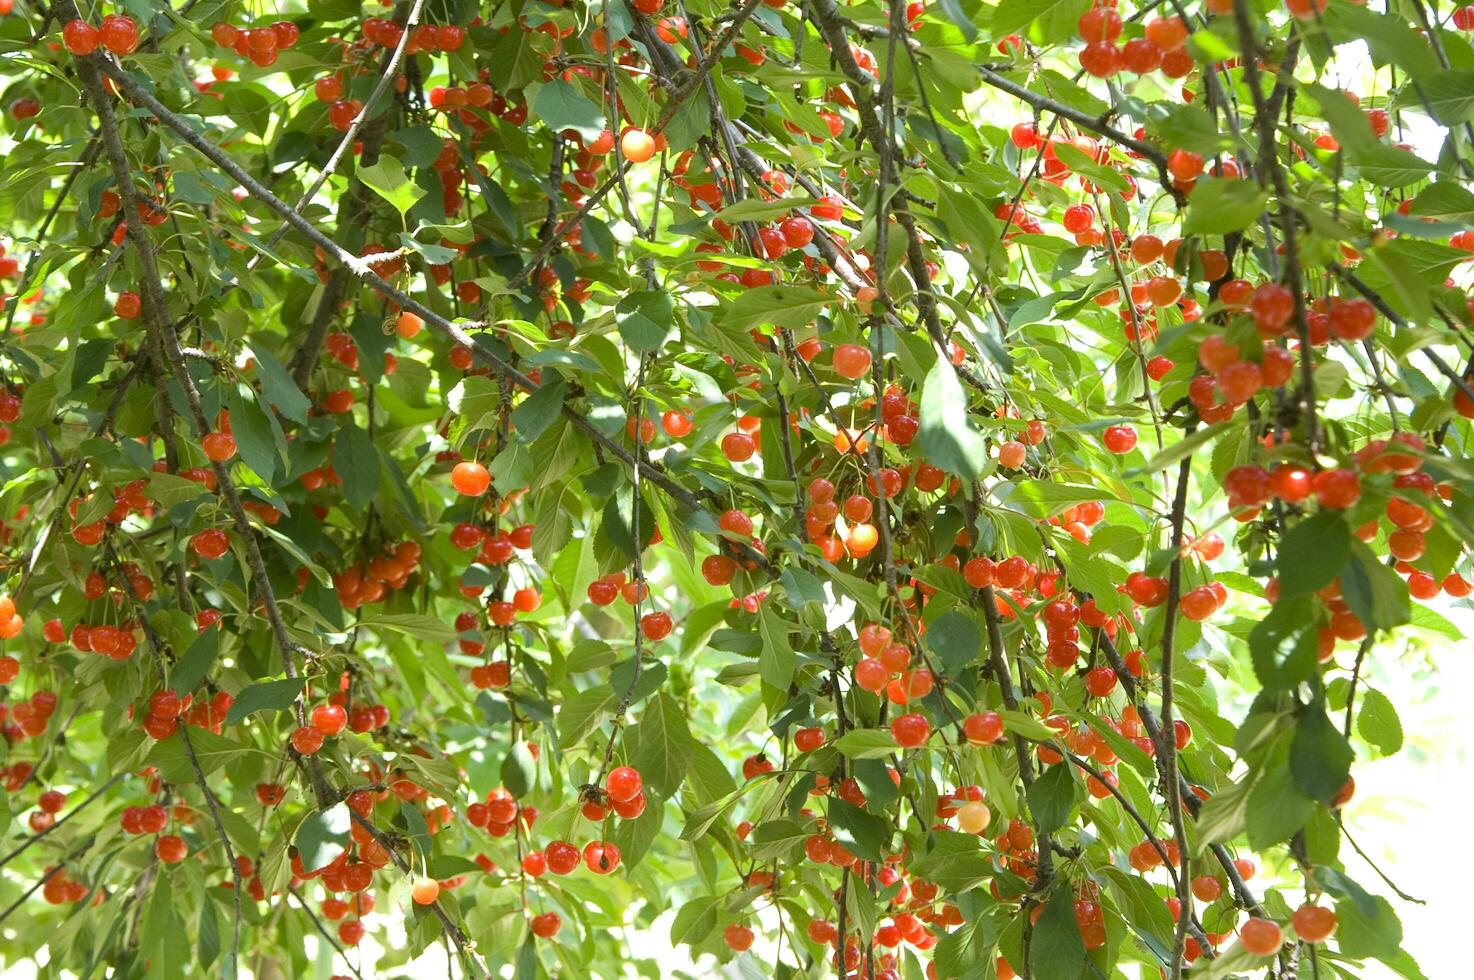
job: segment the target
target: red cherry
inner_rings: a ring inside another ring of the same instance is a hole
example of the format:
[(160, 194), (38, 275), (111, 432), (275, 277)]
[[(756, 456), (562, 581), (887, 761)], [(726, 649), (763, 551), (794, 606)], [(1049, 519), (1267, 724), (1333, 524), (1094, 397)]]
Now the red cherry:
[(464, 461), (454, 467), (451, 474), (451, 482), (454, 489), (465, 496), (482, 496), (490, 486), (492, 479), (488, 469), (480, 463)]
[(1102, 437), (1103, 446), (1112, 454), (1123, 455), (1130, 452), (1137, 445), (1137, 434), (1134, 428), (1128, 425), (1113, 425), (1104, 430)]
[(633, 799), (642, 791), (642, 779), (640, 774), (636, 769), (626, 766), (620, 766), (610, 771), (605, 782), (605, 789), (611, 799), (615, 802), (626, 802)]
[(896, 744), (903, 748), (914, 748), (925, 744), (930, 734), (930, 724), (924, 715), (914, 713), (899, 716), (891, 722), (891, 732)]

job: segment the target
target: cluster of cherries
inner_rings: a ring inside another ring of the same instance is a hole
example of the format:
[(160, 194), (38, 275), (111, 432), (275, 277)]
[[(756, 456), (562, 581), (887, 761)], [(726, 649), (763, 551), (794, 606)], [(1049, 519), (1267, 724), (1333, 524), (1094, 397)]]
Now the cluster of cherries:
[(181, 695), (168, 689), (156, 692), (149, 698), (147, 711), (142, 728), (154, 740), (167, 739), (175, 733), (182, 718), (184, 723), (220, 734), (235, 696), (223, 691), (217, 692), (211, 698), (196, 700), (192, 694)]
[(356, 609), (366, 604), (374, 604), (385, 600), (389, 592), (405, 588), (411, 575), (418, 569), (422, 551), (418, 542), (408, 540), (399, 542), (391, 551), (373, 558), (361, 566), (352, 566), (332, 576), (334, 586), (343, 609)]
[(240, 28), (220, 21), (211, 27), (211, 36), (219, 47), (232, 50), (239, 56), (248, 58), (258, 67), (270, 67), (278, 60), (279, 52), (295, 47), (300, 37), (300, 31), (296, 24), (288, 21), (279, 21), (261, 28)]
[[(50, 691), (41, 690), (35, 692), (26, 700), (7, 706), (0, 704), (0, 724), (5, 738), (13, 742), (29, 737), (38, 737), (46, 731), (58, 701), (57, 695)], [(22, 780), (30, 774), (28, 765)]]
[(89, 56), (101, 46), (117, 56), (125, 56), (134, 52), (138, 46), (139, 32), (137, 23), (132, 17), (121, 14), (112, 14), (103, 18), (99, 26), (94, 26), (81, 18), (68, 21), (62, 28), (63, 43), (71, 54), (78, 56)]

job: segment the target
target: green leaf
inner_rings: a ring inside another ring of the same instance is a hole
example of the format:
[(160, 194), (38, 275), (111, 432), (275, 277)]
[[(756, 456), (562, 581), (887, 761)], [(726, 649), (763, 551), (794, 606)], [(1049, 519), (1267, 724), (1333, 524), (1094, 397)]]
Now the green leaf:
[(1250, 775), (1240, 780), (1218, 788), (1200, 810), (1196, 819), (1197, 845), (1196, 853), (1202, 853), (1210, 844), (1226, 842), (1242, 833), (1247, 826), (1250, 795), (1256, 782)]
[(381, 631), (388, 630), (439, 643), (449, 643), (458, 639), (458, 634), (452, 625), (442, 619), (422, 614), (410, 613), (373, 613), (361, 617), (358, 622), (359, 626)]
[(919, 857), (908, 863), (909, 870), (914, 874), (943, 888), (955, 895), (967, 892), (987, 882), (997, 873), (990, 854), (982, 848), (980, 836), (943, 830), (933, 832), (933, 846)]
[[(990, 27), (994, 40), (1000, 40), (1009, 34), (1024, 33), (1024, 29), (1039, 19), (1065, 22), (1072, 25), (1089, 4), (1089, 0), (1002, 0), (993, 10)], [(1059, 39), (1046, 35), (1043, 40), (1054, 40)]]
[(1350, 553), (1351, 533), (1346, 521), (1339, 512), (1327, 510), (1296, 523), (1282, 538), (1277, 563), (1281, 597), (1306, 595), (1326, 586), (1341, 573)]
[(833, 295), (810, 288), (785, 285), (768, 285), (745, 290), (727, 305), (721, 316), (726, 329), (733, 331), (744, 331), (766, 325), (806, 328), (834, 301)]
[(1380, 561), (1367, 545), (1359, 540), (1351, 542), (1351, 560), (1346, 564), (1341, 576), (1342, 596), (1347, 604), (1369, 631), (1390, 629), (1409, 622), (1412, 614), (1410, 596), (1406, 582), (1394, 569)]
[(1401, 949), (1403, 934), (1401, 923), (1390, 903), (1380, 896), (1371, 896), (1371, 912), (1366, 912), (1356, 900), (1338, 900), (1336, 907), (1338, 922), (1336, 937), (1342, 955), (1352, 959), (1375, 958), (1387, 961), (1396, 958)]
[(1059, 764), (1047, 768), (1030, 786), (1027, 793), (1030, 810), (1040, 831), (1050, 833), (1065, 825), (1077, 799), (1077, 783), (1071, 771), (1072, 766)]
[(221, 628), (210, 628), (199, 634), (186, 652), (175, 664), (170, 672), (170, 687), (181, 696), (193, 691), (209, 672), (219, 657)]
[(1402, 87), (1395, 101), (1399, 107), (1432, 113), (1438, 123), (1446, 127), (1456, 126), (1474, 117), (1474, 72), (1456, 69), (1434, 72), (1425, 76), (1417, 84), (1409, 83)]
[(1029, 949), (1032, 976), (1038, 980), (1078, 980), (1085, 964), (1086, 954), (1078, 925), (1075, 919), (1073, 893), (1067, 882), (1062, 882), (1053, 888), (1047, 903), (1034, 927)]
[(351, 421), (345, 421), (336, 436), (332, 455), (333, 467), (341, 478), (343, 495), (355, 509), (361, 509), (371, 502), (377, 493), (382, 474), (378, 453), (369, 434)]
[(1343, 733), (1334, 726), (1321, 701), (1304, 705), (1298, 715), (1290, 753), (1290, 769), (1297, 786), (1310, 797), (1328, 804), (1345, 783), (1354, 754)]
[(501, 781), (504, 788), (515, 798), (524, 797), (536, 784), (536, 763), (525, 740), (519, 740), (514, 742), (505, 755), (500, 770)]
[(976, 478), (989, 460), (985, 439), (970, 420), (967, 396), (950, 362), (944, 358), (937, 358), (923, 385), (920, 408), (919, 429), (914, 442), (928, 463), (969, 480)]
[(1316, 667), (1319, 647), (1319, 605), (1310, 595), (1282, 598), (1249, 633), (1249, 647), (1256, 675), (1266, 691), (1289, 689), (1309, 677)]
[(242, 397), (240, 390), (231, 390), (229, 400), (231, 427), (241, 460), (269, 485), (285, 470), (287, 463), (287, 449), (284, 435), (278, 423), (261, 408), (253, 398)]
[(1182, 231), (1183, 235), (1222, 235), (1241, 230), (1257, 222), (1268, 200), (1269, 193), (1252, 180), (1208, 177), (1199, 180), (1192, 189)]
[(510, 420), (519, 438), (529, 443), (537, 439), (559, 418), (567, 393), (567, 385), (563, 378), (555, 373), (547, 378), (546, 373), (543, 383), (514, 408), (510, 415)]
[(1440, 221), (1474, 224), (1474, 194), (1456, 182), (1442, 181), (1430, 185), (1418, 193), (1411, 203), (1410, 215), (1433, 218)]
[(759, 671), (764, 683), (780, 690), (787, 690), (793, 679), (797, 664), (797, 658), (788, 640), (788, 625), (769, 607), (765, 604), (760, 610), (759, 625), (763, 644), (759, 659)]
[(928, 627), (925, 638), (927, 643), (947, 675), (953, 676), (984, 653), (982, 632), (974, 617), (964, 612), (954, 609), (942, 614)]
[(1402, 747), (1404, 740), (1403, 729), (1396, 709), (1389, 698), (1378, 690), (1367, 688), (1361, 696), (1361, 704), (1356, 717), (1356, 729), (1363, 739), (1377, 748), (1383, 756), (1395, 754)]
[(889, 732), (877, 729), (851, 729), (834, 741), (834, 747), (842, 754), (851, 759), (877, 759), (890, 757), (897, 752), (897, 744)]
[(302, 690), (303, 684), (302, 679), (286, 678), (277, 680), (254, 683), (241, 690), (236, 696), (226, 716), (226, 723), (234, 725), (257, 711), (283, 711), (291, 707)]
[(390, 204), (402, 215), (406, 214), (427, 192), (409, 178), (399, 160), (388, 154), (381, 154), (377, 162), (371, 166), (359, 167), (356, 172), (358, 179)]
[(690, 766), (696, 743), (689, 729), (683, 709), (670, 695), (663, 692), (645, 707), (639, 723), (632, 728), (626, 738), (627, 749), (632, 745), (629, 763), (642, 773), (646, 783), (661, 797), (670, 798), (680, 786)]
[(267, 405), (271, 406), (282, 417), (301, 423), (307, 422), (310, 401), (300, 390), (280, 362), (258, 342), (248, 340), (247, 344), (256, 363), (256, 371), (261, 387), (261, 395)]
[(571, 128), (587, 141), (597, 140), (607, 126), (606, 116), (599, 106), (572, 84), (559, 78), (539, 87), (531, 102), (532, 112), (558, 134)]
[(1249, 794), (1246, 827), (1249, 843), (1253, 849), (1262, 850), (1290, 838), (1304, 826), (1316, 809), (1315, 801), (1300, 790), (1287, 764), (1270, 765), (1257, 780)]
[(337, 858), (347, 847), (352, 818), (346, 802), (341, 802), (328, 809), (312, 811), (297, 828), (293, 840), (305, 869), (310, 871), (323, 867)]
[(695, 946), (703, 942), (716, 927), (721, 899), (715, 896), (699, 896), (681, 905), (672, 921), (670, 929), (670, 941), (672, 945), (686, 944)]
[[(205, 776), (241, 755), (243, 747), (234, 740), (195, 726), (189, 726), (190, 744), (201, 771)], [(177, 733), (155, 744), (145, 760), (147, 764), (156, 767), (166, 781), (176, 783), (195, 782), (196, 775), (183, 743), (182, 736)]]
[(802, 843), (812, 832), (795, 821), (784, 819), (778, 819), (760, 825), (754, 830), (749, 842), (753, 859), (759, 862), (777, 861), (784, 862), (794, 857)]
[(674, 308), (674, 300), (670, 293), (659, 289), (650, 289), (631, 293), (620, 300), (615, 309), (616, 323), (621, 336), (631, 349), (639, 353), (655, 353), (678, 334)]
[(881, 861), (889, 847), (891, 832), (885, 821), (851, 804), (837, 798), (830, 798), (827, 813), (831, 834), (850, 851), (862, 860)]

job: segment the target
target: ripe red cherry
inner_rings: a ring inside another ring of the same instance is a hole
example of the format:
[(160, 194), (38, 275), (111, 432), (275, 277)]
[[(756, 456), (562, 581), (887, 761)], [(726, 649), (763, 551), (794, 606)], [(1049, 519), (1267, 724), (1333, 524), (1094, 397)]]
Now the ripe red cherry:
[(190, 540), (190, 547), (196, 554), (205, 559), (210, 560), (218, 559), (225, 554), (229, 547), (229, 537), (223, 530), (215, 529), (207, 529), (193, 536)]
[(1298, 938), (1306, 942), (1314, 943), (1323, 941), (1334, 932), (1337, 924), (1337, 918), (1333, 910), (1310, 903), (1306, 903), (1297, 909), (1291, 918), (1291, 924)]
[(1117, 674), (1112, 668), (1104, 666), (1097, 666), (1088, 672), (1085, 679), (1086, 686), (1092, 695), (1099, 697), (1106, 697), (1114, 690), (1117, 684)]
[(311, 725), (325, 736), (334, 736), (341, 732), (347, 723), (347, 713), (344, 707), (336, 704), (321, 704), (314, 707), (311, 716)]
[(585, 847), (583, 853), (583, 861), (588, 868), (598, 874), (610, 874), (618, 867), (621, 857), (619, 848), (611, 842), (595, 840), (588, 843)]
[(1103, 446), (1112, 454), (1123, 455), (1130, 452), (1137, 445), (1137, 434), (1134, 428), (1128, 425), (1113, 425), (1104, 430), (1102, 437)]
[(723, 936), (725, 942), (733, 951), (740, 952), (748, 950), (753, 944), (755, 935), (752, 929), (740, 924), (734, 923), (726, 927)]
[(213, 461), (224, 462), (234, 456), (237, 450), (236, 442), (232, 434), (221, 432), (212, 432), (205, 435), (202, 440), (202, 447), (207, 458)]
[(913, 748), (921, 746), (928, 740), (930, 733), (930, 725), (925, 716), (918, 713), (900, 715), (891, 722), (891, 732), (896, 744), (903, 748)]
[(579, 850), (573, 845), (565, 841), (555, 840), (544, 849), (548, 869), (558, 875), (565, 875), (570, 873), (578, 867), (580, 860)]
[(551, 938), (556, 935), (561, 928), (561, 919), (557, 912), (548, 912), (533, 917), (530, 924), (531, 931), (540, 938)]
[(995, 712), (989, 711), (970, 715), (963, 721), (963, 734), (970, 743), (978, 745), (992, 744), (1002, 737), (1004, 729), (1002, 718)]
[(115, 14), (104, 17), (99, 28), (102, 43), (109, 51), (120, 56), (131, 54), (136, 49), (138, 42), (138, 28), (134, 19), (126, 15)]
[(123, 320), (136, 320), (141, 315), (141, 297), (135, 292), (126, 291), (119, 294), (114, 304), (114, 314)]
[(1254, 917), (1249, 919), (1241, 928), (1239, 938), (1241, 945), (1248, 951), (1257, 956), (1269, 956), (1278, 952), (1283, 943), (1283, 934), (1279, 925), (1267, 919)]
[(297, 752), (303, 755), (312, 755), (319, 751), (324, 741), (324, 734), (316, 728), (308, 726), (303, 726), (294, 730), (290, 738), (291, 744)]
[(485, 493), (492, 481), (488, 469), (480, 463), (465, 461), (456, 464), (451, 473), (451, 485), (460, 493), (467, 496), (479, 496)]
[(825, 734), (823, 729), (815, 727), (807, 727), (798, 730), (794, 736), (795, 747), (801, 752), (809, 752), (822, 746), (825, 740)]
[(1361, 498), (1361, 486), (1359, 477), (1354, 470), (1338, 468), (1317, 473), (1311, 480), (1312, 489), (1321, 505), (1328, 508), (1343, 509), (1351, 507)]
[(800, 216), (793, 216), (786, 219), (780, 224), (779, 230), (789, 248), (799, 249), (808, 245), (812, 240), (815, 234), (813, 225), (807, 218)]
[(723, 437), (721, 444), (722, 452), (727, 459), (733, 462), (743, 462), (751, 458), (755, 451), (755, 444), (750, 436), (742, 432), (732, 432)]
[(642, 779), (640, 774), (636, 769), (626, 766), (620, 766), (610, 771), (605, 782), (605, 789), (612, 801), (621, 803), (633, 800), (642, 790)]
[(154, 849), (157, 857), (165, 863), (172, 864), (182, 862), (188, 854), (188, 845), (183, 839), (175, 835), (162, 835), (156, 840)]
[(640, 624), (642, 632), (646, 639), (653, 641), (658, 641), (669, 635), (673, 627), (673, 621), (670, 615), (663, 611), (659, 611), (646, 614), (641, 619)]
[(872, 357), (868, 348), (853, 344), (842, 344), (835, 349), (833, 363), (835, 371), (843, 377), (853, 380), (864, 376), (870, 369)]
[(63, 41), (68, 51), (74, 55), (83, 56), (91, 54), (101, 44), (101, 35), (98, 29), (81, 19), (75, 19), (68, 22), (63, 29)]

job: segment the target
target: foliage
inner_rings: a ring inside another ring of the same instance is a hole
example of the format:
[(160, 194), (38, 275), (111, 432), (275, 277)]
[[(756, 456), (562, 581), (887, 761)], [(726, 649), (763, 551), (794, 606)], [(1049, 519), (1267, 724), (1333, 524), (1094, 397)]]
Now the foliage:
[(460, 976), (669, 974), (659, 943), (777, 976), (1001, 977), (1355, 975), (1368, 959), (1415, 978), (1393, 902), (1347, 876), (1339, 847), (1357, 760), (1403, 747), (1398, 707), (1361, 675), (1391, 634), (1459, 637), (1437, 608), (1471, 591), (1459, 572), (1474, 531), (1467, 261), (1474, 250), (1474, 15), (1416, 0), (1374, 8), (1337, 0), (1091, 6), (1089, 0), (873, 0), (440, 3), (125, 4), (116, 11), (0, 0), (6, 118), (0, 440), (5, 808), (0, 963), (36, 957), (50, 976), (306, 975), (312, 935), (352, 974), (366, 933), (394, 976), (442, 942)]

